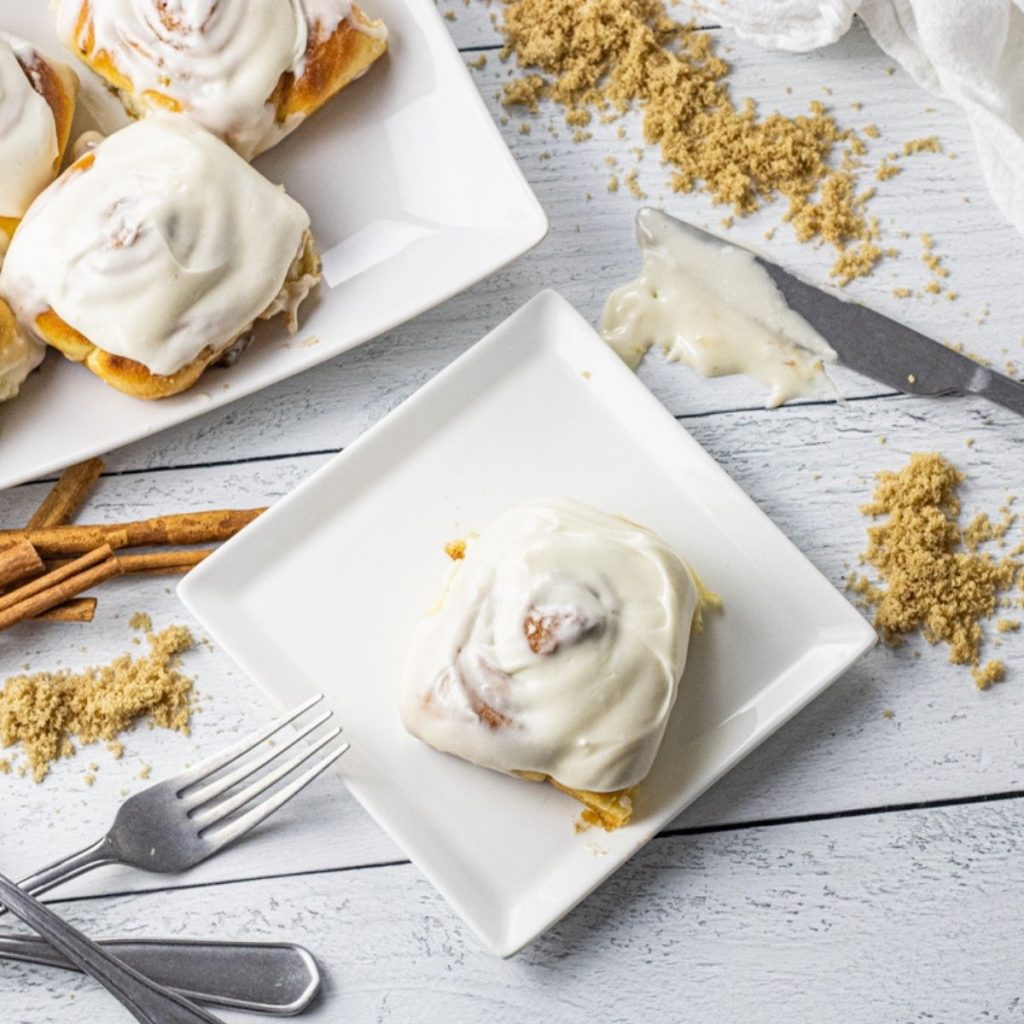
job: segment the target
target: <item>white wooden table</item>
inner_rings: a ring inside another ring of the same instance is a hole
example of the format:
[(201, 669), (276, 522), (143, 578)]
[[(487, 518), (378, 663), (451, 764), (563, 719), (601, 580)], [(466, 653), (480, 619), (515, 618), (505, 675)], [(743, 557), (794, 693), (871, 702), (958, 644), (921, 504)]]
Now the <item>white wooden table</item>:
[[(332, 776), (321, 781), (249, 841), (187, 875), (170, 879), (108, 868), (59, 892), (61, 912), (89, 932), (293, 939), (317, 952), (327, 983), (310, 1021), (488, 1021), (492, 1024), (591, 1020), (950, 1021), (1024, 1019), (1020, 950), (1024, 865), (1017, 849), (1024, 809), (1024, 646), (1010, 637), (997, 653), (1009, 663), (1009, 681), (984, 694), (937, 649), (878, 649), (720, 783), (553, 931), (510, 962), (484, 954), (454, 914)], [(542, 287), (555, 286), (595, 322), (607, 291), (634, 273), (633, 197), (606, 192), (608, 153), (628, 169), (641, 135), (634, 119), (624, 141), (605, 126), (586, 144), (573, 144), (557, 112), (544, 107), (527, 136), (513, 116), (502, 131), (551, 217), (551, 234), (536, 250), (469, 292), (357, 351), (205, 418), (112, 454), (91, 508), (94, 518), (120, 519), (191, 508), (272, 503)], [(838, 46), (807, 56), (772, 55), (725, 36), (737, 93), (794, 113), (815, 96), (828, 101), (846, 123), (879, 125), (873, 159), (917, 136), (938, 134), (947, 152), (907, 159), (905, 173), (881, 185), (874, 208), (901, 255), (850, 290), (884, 312), (1003, 364), (1024, 357), (1024, 241), (1003, 223), (986, 195), (965, 126), (954, 109), (919, 92), (856, 27)], [(911, 400), (854, 375), (837, 375), (848, 403), (817, 402), (765, 412), (760, 388), (741, 380), (703, 381), (654, 357), (641, 373), (660, 399), (838, 586), (862, 545), (865, 526), (857, 510), (878, 468), (901, 466), (910, 451), (939, 448), (969, 472), (966, 507), (994, 510), (1009, 492), (1024, 490), (1024, 422), (978, 400)], [(202, 649), (188, 659), (204, 698), (191, 739), (140, 729), (118, 763), (100, 748), (58, 766), (44, 786), (0, 776), (0, 869), (16, 877), (99, 835), (146, 763), (165, 776), (267, 718), (268, 703), (220, 652)], [(21, 667), (105, 661), (126, 648), (130, 613), (145, 608), (159, 625), (189, 621), (165, 580), (108, 585), (94, 625), (21, 628), (0, 643), (0, 680)], [(0, 1019), (6, 1024), (129, 1020), (90, 980), (40, 969), (0, 964)], [(485, 3), (452, 3), (451, 31), (468, 61), (484, 53), (488, 64), (473, 73), (496, 118), (502, 113), (494, 96), (506, 73)], [(920, 287), (928, 278), (917, 237), (931, 232), (960, 299), (895, 299), (893, 286)], [(640, 168), (641, 185), (672, 212), (715, 227), (722, 215), (703, 198), (668, 195), (653, 152)], [(778, 261), (823, 280), (831, 258), (792, 242), (781, 225), (771, 249)], [(44, 481), (0, 494), (0, 522), (26, 519), (49, 485)], [(733, 227), (734, 237), (757, 243), (782, 212), (778, 207)], [(81, 777), (93, 758), (102, 765), (92, 789)]]

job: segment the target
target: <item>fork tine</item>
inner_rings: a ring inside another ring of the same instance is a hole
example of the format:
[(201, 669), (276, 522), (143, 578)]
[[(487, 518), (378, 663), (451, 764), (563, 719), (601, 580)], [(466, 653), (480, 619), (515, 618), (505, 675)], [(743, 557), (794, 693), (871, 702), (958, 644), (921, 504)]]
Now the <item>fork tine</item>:
[(209, 835), (203, 837), (205, 841), (211, 844), (213, 852), (234, 841), (269, 817), (303, 789), (349, 750), (349, 744), (345, 743), (312, 766), (292, 782), (229, 824)]
[(243, 761), (241, 765), (224, 776), (193, 791), (186, 790), (180, 798), (187, 809), (199, 807), (232, 788), (239, 783), (257, 772), (270, 762), (280, 757), (296, 744), (331, 718), (333, 712), (329, 709), (300, 729), (283, 744), (269, 749), (254, 758)]
[(267, 726), (245, 737), (226, 749), (220, 751), (183, 772), (174, 780), (178, 788), (178, 792), (216, 772), (255, 747), (323, 700), (323, 694), (319, 694), (272, 722)]
[(199, 832), (221, 821), (270, 788), (290, 774), (340, 735), (341, 731), (340, 727), (335, 727), (314, 743), (300, 751), (285, 763), (255, 780), (238, 793), (217, 802), (197, 812), (190, 819)]

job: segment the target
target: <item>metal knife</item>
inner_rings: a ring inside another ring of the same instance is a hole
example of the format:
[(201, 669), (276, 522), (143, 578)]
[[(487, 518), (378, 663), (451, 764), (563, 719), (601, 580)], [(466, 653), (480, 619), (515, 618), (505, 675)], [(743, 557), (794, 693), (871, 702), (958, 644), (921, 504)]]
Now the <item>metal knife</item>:
[[(859, 373), (905, 393), (922, 396), (979, 395), (1024, 416), (1024, 384), (990, 369), (930, 338), (857, 302), (843, 298), (807, 283), (762, 256), (755, 250), (748, 250), (771, 277), (792, 309), (803, 317), (837, 352), (841, 364)], [(735, 244), (677, 219), (678, 223), (704, 240), (710, 239), (722, 244)]]
[[(315, 960), (303, 947), (288, 943), (261, 943), (163, 939), (99, 939), (99, 945), (123, 962), (151, 979), (195, 1001), (208, 1005), (283, 1016), (298, 1014), (310, 1004), (320, 987), (320, 975)], [(79, 969), (43, 939), (29, 936), (0, 935), (0, 958), (75, 970)]]

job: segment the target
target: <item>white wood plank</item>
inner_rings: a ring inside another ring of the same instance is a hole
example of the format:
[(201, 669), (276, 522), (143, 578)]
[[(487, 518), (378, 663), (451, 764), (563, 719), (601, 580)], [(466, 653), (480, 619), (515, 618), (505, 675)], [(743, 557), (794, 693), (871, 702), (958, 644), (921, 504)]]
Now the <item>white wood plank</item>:
[[(552, 230), (539, 248), (471, 290), (379, 340), (255, 396), (124, 450), (116, 460), (121, 468), (144, 468), (336, 448), (348, 443), (544, 286), (559, 289), (595, 324), (608, 291), (634, 274), (639, 261), (632, 240), (632, 217), (640, 204), (623, 189), (613, 196), (605, 188), (610, 172), (604, 156), (614, 155), (623, 169), (634, 165), (629, 150), (639, 144), (637, 119), (627, 118), (628, 139), (617, 140), (614, 126), (596, 126), (593, 141), (575, 145), (554, 110), (544, 107), (528, 136), (519, 135), (517, 117), (501, 129), (549, 214)], [(851, 295), (938, 338), (960, 342), (1002, 365), (1009, 359), (1024, 359), (1020, 324), (1024, 322), (1024, 292), (1017, 286), (1024, 261), (1024, 242), (991, 206), (972, 153), (968, 130), (954, 107), (931, 100), (900, 73), (886, 75), (887, 60), (859, 28), (826, 52), (801, 56), (770, 54), (732, 39), (736, 94), (760, 96), (765, 107), (797, 113), (811, 97), (827, 100), (852, 124), (876, 123), (882, 133), (870, 161), (909, 138), (936, 133), (959, 160), (927, 153), (906, 161), (906, 172), (880, 186), (876, 208), (886, 232), (909, 231), (911, 239), (892, 238), (903, 254), (849, 289)], [(759, 385), (735, 378), (707, 382), (655, 355), (642, 367), (641, 376), (676, 415), (761, 406), (765, 396)], [(917, 235), (928, 230), (951, 272), (948, 284), (962, 296), (953, 304), (944, 299), (899, 300), (890, 293), (893, 285), (920, 286), (927, 278)], [(641, 164), (641, 183), (673, 213), (714, 228), (725, 211), (712, 208), (703, 196), (665, 195), (656, 158), (650, 152)], [(766, 250), (774, 260), (824, 284), (832, 256), (792, 241), (784, 224)], [(739, 240), (764, 246), (763, 229), (779, 223), (781, 206), (735, 225), (730, 234)], [(506, 70), (492, 54), (484, 70), (473, 74), (496, 118), (503, 114), (493, 96)], [(882, 386), (841, 371), (836, 377), (844, 394), (878, 394)], [(974, 322), (986, 305), (991, 312), (983, 326)], [(229, 371), (214, 371), (215, 380), (229, 380)], [(551, 122), (561, 137), (555, 140), (545, 128)], [(849, 109), (853, 101), (864, 102), (861, 113)], [(832, 97), (820, 91), (828, 82)]]
[[(1020, 1015), (1019, 908), (1024, 876), (1017, 840), (1024, 823), (1024, 803), (1016, 801), (656, 840), (549, 934), (509, 962), (486, 955), (432, 888), (409, 866), (241, 884), (175, 893), (59, 905), (70, 920), (94, 934), (129, 933), (301, 941), (318, 955), (326, 980), (323, 997), (305, 1018), (312, 1022), (364, 1021), (549, 1022), (709, 1020), (775, 1022), (843, 1020), (848, 1022), (1018, 1020)], [(129, 1019), (91, 980), (26, 966), (0, 965), (4, 1020), (17, 1024), (57, 1024), (69, 1019), (111, 1024)], [(248, 1019), (224, 1012), (226, 1021)]]
[[(927, 649), (916, 659), (917, 644), (874, 652), (683, 816), (684, 825), (738, 822), (1024, 789), (1024, 735), (1006, 725), (1024, 714), (1024, 641), (1010, 635), (996, 651), (1010, 665), (1010, 681), (988, 693), (977, 693), (967, 672), (947, 665), (944, 651)], [(837, 586), (864, 543), (864, 523), (856, 507), (870, 495), (873, 469), (902, 466), (909, 451), (942, 445), (971, 476), (964, 511), (994, 510), (1011, 490), (1021, 491), (1024, 422), (973, 401), (900, 399), (794, 409), (783, 418), (766, 411), (692, 418), (686, 425)], [(153, 765), (156, 779), (263, 721), (269, 710), (263, 696), (218, 652), (200, 651), (193, 660), (201, 692), (213, 695), (197, 718), (193, 740), (142, 730), (128, 739), (129, 756), (118, 769), (101, 750), (60, 766), (42, 789), (20, 779), (0, 777), (0, 792), (8, 826), (0, 835), (0, 864), (18, 875), (96, 837), (109, 821), (123, 785), (133, 791), (145, 784), (133, 778), (142, 760)], [(193, 879), (208, 880), (390, 860), (399, 854), (335, 784), (322, 781), (287, 817), (290, 827), (276, 829), (197, 870)], [(323, 455), (226, 466), (104, 477), (89, 516), (107, 520), (201, 507), (260, 504), (277, 499), (323, 462)], [(188, 620), (172, 594), (173, 581), (137, 580), (104, 587), (98, 620), (90, 626), (25, 626), (0, 637), (0, 679), (27, 661), (36, 666), (104, 661), (127, 646), (127, 617), (138, 608), (150, 611), (158, 625)], [(84, 893), (163, 885), (162, 880), (110, 869), (78, 883)], [(46, 488), (35, 484), (0, 495), (0, 522), (23, 521)], [(91, 791), (80, 781), (85, 764), (94, 757), (103, 766)]]

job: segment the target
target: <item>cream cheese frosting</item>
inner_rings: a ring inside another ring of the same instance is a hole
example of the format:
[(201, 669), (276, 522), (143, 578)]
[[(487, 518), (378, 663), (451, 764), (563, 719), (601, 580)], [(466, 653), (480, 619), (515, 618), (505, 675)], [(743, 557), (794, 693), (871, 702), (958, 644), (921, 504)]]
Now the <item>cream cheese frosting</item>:
[(21, 218), (33, 200), (54, 178), (59, 151), (57, 131), (53, 112), (45, 98), (34, 86), (26, 69), (39, 58), (30, 44), (4, 33), (0, 33), (0, 217)]
[(771, 389), (767, 405), (772, 408), (792, 398), (830, 393), (831, 387), (823, 366), (836, 360), (836, 353), (802, 316), (790, 309), (780, 291), (752, 252), (694, 231), (655, 208), (643, 208), (636, 218), (636, 236), (644, 259), (640, 277), (613, 292), (606, 302), (601, 325), (602, 336), (632, 368), (653, 344), (661, 348), (669, 360), (685, 362), (703, 376), (712, 377), (739, 373), (749, 375)]
[(684, 668), (693, 621), (699, 605), (698, 589), (688, 566), (652, 531), (566, 498), (538, 500), (507, 511), (468, 544), (464, 560), (454, 563), (443, 600), (416, 628), (406, 665), (400, 706), (405, 729), (435, 748), (504, 772), (538, 772), (574, 789), (609, 792), (636, 785), (648, 774), (665, 730)]
[(352, 0), (59, 0), (57, 33), (73, 50), (83, 7), (88, 6), (95, 49), (105, 51), (121, 75), (131, 82), (135, 93), (150, 110), (164, 106), (146, 92), (173, 97), (200, 123), (229, 142), (247, 159), (274, 143), (289, 127), (276, 124), (276, 111), (269, 101), (284, 73), (302, 76), (309, 42), (330, 34), (347, 18), (361, 28), (361, 23), (352, 18)]
[(218, 352), (270, 306), (279, 294), (306, 235), (310, 220), (302, 207), (251, 167), (229, 147), (188, 118), (156, 114), (110, 135), (73, 165), (37, 199), (15, 235), (0, 274), (0, 291), (26, 326), (48, 309), (104, 351), (136, 361), (156, 375), (171, 375), (194, 360), (208, 345)]
[(42, 362), (45, 354), (45, 347), (24, 334), (19, 327), (12, 312), (6, 303), (0, 298), (0, 402), (6, 401), (16, 396), (21, 386), (30, 373)]

